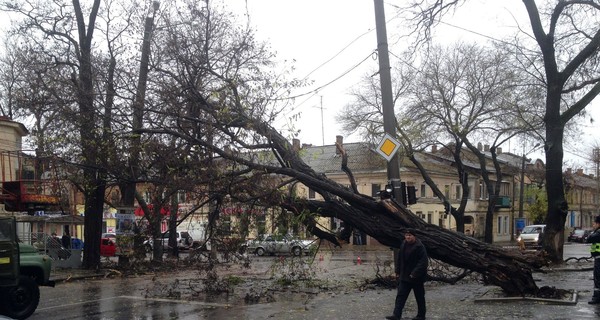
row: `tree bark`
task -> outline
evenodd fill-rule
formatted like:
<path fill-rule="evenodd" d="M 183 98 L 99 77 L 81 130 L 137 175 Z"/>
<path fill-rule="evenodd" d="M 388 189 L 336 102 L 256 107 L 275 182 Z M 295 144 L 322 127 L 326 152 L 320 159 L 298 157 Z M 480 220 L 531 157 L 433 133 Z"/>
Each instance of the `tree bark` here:
<path fill-rule="evenodd" d="M 94 104 L 94 93 L 92 63 L 92 44 L 93 32 L 100 2 L 99 0 L 94 0 L 87 27 L 79 1 L 74 0 L 73 4 L 77 21 L 79 53 L 78 59 L 79 65 L 77 82 L 77 99 L 80 115 L 79 127 L 84 169 L 83 168 L 85 205 L 84 233 L 86 245 L 84 246 L 83 267 L 90 269 L 100 266 L 100 238 L 101 234 L 105 188 L 106 184 L 103 170 L 101 170 L 100 161 L 103 148 L 99 144 L 99 139 L 94 129 L 90 129 L 90 124 L 96 123 L 96 112 Z"/>
<path fill-rule="evenodd" d="M 538 289 L 532 276 L 532 270 L 543 266 L 545 262 L 542 257 L 534 253 L 522 252 L 510 249 L 506 249 L 479 241 L 473 238 L 431 224 L 427 224 L 406 208 L 390 198 L 379 201 L 365 197 L 353 197 L 350 205 L 337 201 L 298 200 L 286 208 L 293 207 L 301 213 L 304 208 L 314 212 L 320 212 L 322 216 L 340 218 L 346 223 L 368 234 L 384 245 L 397 248 L 403 240 L 404 231 L 408 229 L 412 230 L 425 246 L 430 257 L 450 264 L 454 266 L 474 271 L 480 273 L 489 284 L 500 286 L 507 294 L 518 294 L 535 293 Z"/>
<path fill-rule="evenodd" d="M 482 274 L 488 283 L 501 287 L 508 294 L 536 293 L 538 288 L 532 276 L 532 269 L 542 267 L 545 262 L 541 256 L 504 249 L 494 245 L 484 243 L 473 238 L 425 222 L 402 205 L 390 199 L 379 202 L 371 197 L 356 193 L 347 188 L 316 173 L 302 161 L 287 141 L 274 129 L 264 126 L 258 130 L 265 130 L 264 135 L 270 137 L 273 145 L 288 167 L 275 169 L 273 172 L 295 177 L 305 185 L 320 192 L 325 200 L 320 202 L 306 200 L 293 204 L 304 203 L 307 209 L 324 217 L 336 217 L 373 237 L 382 244 L 397 248 L 403 239 L 403 230 L 410 228 L 424 244 L 430 256 L 455 266 L 471 270 Z M 303 208 L 297 208 L 297 212 L 303 212 Z"/>

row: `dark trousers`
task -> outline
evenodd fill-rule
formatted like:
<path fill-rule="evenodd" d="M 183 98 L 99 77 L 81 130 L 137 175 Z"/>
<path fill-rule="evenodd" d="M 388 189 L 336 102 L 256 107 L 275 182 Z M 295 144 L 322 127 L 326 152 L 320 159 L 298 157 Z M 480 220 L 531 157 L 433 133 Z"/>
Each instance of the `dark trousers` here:
<path fill-rule="evenodd" d="M 426 312 L 425 291 L 423 282 L 408 282 L 399 280 L 398 289 L 397 295 L 395 301 L 395 306 L 394 310 L 393 315 L 399 319 L 402 317 L 402 312 L 406 302 L 411 290 L 413 290 L 417 304 L 418 310 L 417 317 L 425 318 Z"/>
<path fill-rule="evenodd" d="M 600 257 L 595 257 L 594 264 L 593 276 L 594 282 L 594 288 L 593 297 L 592 299 L 596 301 L 600 300 Z"/>

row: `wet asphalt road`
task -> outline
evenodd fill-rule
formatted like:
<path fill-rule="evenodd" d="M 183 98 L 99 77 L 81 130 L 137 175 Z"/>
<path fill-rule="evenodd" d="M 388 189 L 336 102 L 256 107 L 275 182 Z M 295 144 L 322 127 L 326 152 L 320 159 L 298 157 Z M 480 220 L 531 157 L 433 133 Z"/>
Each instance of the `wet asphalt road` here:
<path fill-rule="evenodd" d="M 154 298 L 148 293 L 153 282 L 151 276 L 135 278 L 88 280 L 61 283 L 54 288 L 42 288 L 42 298 L 36 313 L 29 319 L 154 319 L 320 319 L 383 319 L 392 309 L 396 290 L 383 289 L 360 291 L 357 286 L 363 279 L 373 277 L 377 263 L 391 260 L 392 252 L 384 250 L 367 252 L 353 251 L 342 251 L 317 255 L 316 265 L 322 276 L 333 282 L 339 279 L 354 279 L 357 285 L 346 289 L 339 293 L 327 292 L 314 295 L 296 294 L 293 299 L 276 297 L 274 302 L 248 305 L 225 299 L 218 302 L 189 301 L 183 297 L 179 299 Z M 474 300 L 492 288 L 477 283 L 463 284 L 453 286 L 430 283 L 426 285 L 429 319 L 600 319 L 600 307 L 587 305 L 587 301 L 591 295 L 592 281 L 591 272 L 550 273 L 533 275 L 540 286 L 548 285 L 566 289 L 576 289 L 579 293 L 579 302 L 575 305 L 552 305 L 528 302 L 495 303 L 475 303 Z M 268 270 L 278 258 L 268 257 L 253 258 L 253 268 L 261 269 L 256 274 L 267 276 Z M 566 245 L 564 258 L 589 256 L 589 245 Z M 410 297 L 405 310 L 405 316 L 408 320 L 416 313 L 414 299 Z"/>

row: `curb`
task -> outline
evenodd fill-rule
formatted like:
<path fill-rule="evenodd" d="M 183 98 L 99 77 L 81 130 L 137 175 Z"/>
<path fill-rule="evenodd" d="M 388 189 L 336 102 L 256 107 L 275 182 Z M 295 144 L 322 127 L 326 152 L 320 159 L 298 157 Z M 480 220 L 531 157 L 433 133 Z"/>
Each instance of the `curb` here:
<path fill-rule="evenodd" d="M 89 272 L 91 273 L 84 274 L 78 273 L 80 274 L 76 274 L 61 272 L 57 272 L 58 274 L 54 276 L 51 276 L 50 279 L 51 280 L 57 283 L 70 281 L 75 280 L 81 280 L 93 278 L 104 278 L 110 274 L 110 272 L 107 272 L 97 273 L 94 271 Z"/>
<path fill-rule="evenodd" d="M 491 302 L 505 302 L 526 301 L 541 302 L 543 303 L 557 305 L 576 305 L 578 302 L 578 293 L 575 289 L 570 300 L 552 299 L 545 298 L 525 297 L 509 297 L 487 298 L 478 298 L 474 299 L 474 303 Z"/>

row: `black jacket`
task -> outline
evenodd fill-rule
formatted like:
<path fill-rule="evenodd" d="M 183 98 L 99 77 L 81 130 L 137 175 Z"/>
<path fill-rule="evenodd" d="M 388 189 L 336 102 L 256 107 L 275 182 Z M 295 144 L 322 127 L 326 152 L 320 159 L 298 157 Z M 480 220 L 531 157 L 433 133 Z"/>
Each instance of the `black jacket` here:
<path fill-rule="evenodd" d="M 591 250 L 591 254 L 593 257 L 600 256 L 600 228 L 595 230 L 594 231 L 594 232 L 589 235 L 587 239 L 587 243 L 592 243 Z"/>
<path fill-rule="evenodd" d="M 417 239 L 414 244 L 410 245 L 403 241 L 398 251 L 397 258 L 395 262 L 395 271 L 401 281 L 414 282 L 421 281 L 419 282 L 424 282 L 428 266 L 428 258 L 426 250 L 422 243 Z"/>

